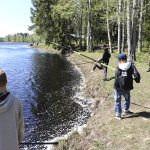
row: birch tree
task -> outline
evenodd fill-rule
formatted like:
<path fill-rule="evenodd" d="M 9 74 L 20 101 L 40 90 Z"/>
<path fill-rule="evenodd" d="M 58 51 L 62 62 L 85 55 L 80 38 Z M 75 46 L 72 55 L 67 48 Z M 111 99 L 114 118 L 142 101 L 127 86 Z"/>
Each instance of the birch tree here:
<path fill-rule="evenodd" d="M 87 49 L 88 51 L 92 51 L 92 37 L 91 24 L 91 0 L 88 0 L 88 13 L 87 26 Z"/>
<path fill-rule="evenodd" d="M 111 40 L 110 31 L 109 18 L 109 0 L 107 0 L 107 6 L 106 15 L 107 25 L 107 29 L 108 39 L 110 52 L 110 53 L 114 52 L 112 50 L 112 45 Z"/>
<path fill-rule="evenodd" d="M 143 10 L 144 0 L 140 0 L 140 12 L 139 25 L 138 39 L 138 52 L 141 52 L 142 46 L 142 30 L 143 16 Z"/>
<path fill-rule="evenodd" d="M 125 22 L 126 24 L 125 20 L 125 16 L 124 16 L 126 13 L 126 0 L 123 0 L 123 12 L 122 25 L 122 41 L 121 50 L 123 53 L 125 46 Z"/>
<path fill-rule="evenodd" d="M 121 6 L 122 0 L 118 0 L 118 53 L 121 53 Z"/>
<path fill-rule="evenodd" d="M 133 0 L 133 4 L 132 17 L 132 33 L 131 48 L 131 54 L 133 59 L 136 60 L 136 54 L 135 56 L 136 48 L 136 30 L 137 18 L 138 14 L 137 11 L 138 7 L 137 9 L 138 4 L 138 0 Z"/>
<path fill-rule="evenodd" d="M 131 5 L 130 0 L 127 0 L 127 37 L 128 51 L 128 56 L 132 55 L 131 54 Z"/>

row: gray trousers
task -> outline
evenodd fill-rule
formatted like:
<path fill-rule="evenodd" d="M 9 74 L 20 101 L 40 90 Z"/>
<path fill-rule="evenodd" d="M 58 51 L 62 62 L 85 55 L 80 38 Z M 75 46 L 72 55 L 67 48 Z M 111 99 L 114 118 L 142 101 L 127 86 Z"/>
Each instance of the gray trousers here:
<path fill-rule="evenodd" d="M 107 67 L 105 66 L 103 66 L 103 79 L 107 79 Z M 108 63 L 103 63 L 106 65 L 108 65 Z"/>

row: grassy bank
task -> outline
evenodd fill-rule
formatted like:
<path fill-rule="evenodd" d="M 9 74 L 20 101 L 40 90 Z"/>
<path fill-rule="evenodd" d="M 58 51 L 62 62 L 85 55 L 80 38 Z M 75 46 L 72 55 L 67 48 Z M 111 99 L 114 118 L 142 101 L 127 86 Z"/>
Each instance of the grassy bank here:
<path fill-rule="evenodd" d="M 109 81 L 103 82 L 103 74 L 102 70 L 97 70 L 91 73 L 91 70 L 94 64 L 89 60 L 77 54 L 74 54 L 69 57 L 69 60 L 75 64 L 80 68 L 84 75 L 86 80 L 86 86 L 84 90 L 86 96 L 94 99 L 94 104 L 92 105 L 93 115 L 88 121 L 87 128 L 85 128 L 82 135 L 75 133 L 67 140 L 60 141 L 59 147 L 55 148 L 58 150 L 146 150 L 150 149 L 150 104 L 149 100 L 150 96 L 150 90 L 149 92 L 150 83 L 149 76 L 150 78 L 150 73 L 146 72 L 148 68 L 148 57 L 145 55 L 143 60 L 139 57 L 140 63 L 135 64 L 141 75 L 141 83 L 137 84 L 134 81 L 134 88 L 131 92 L 131 106 L 130 110 L 134 112 L 134 115 L 123 119 L 119 121 L 115 119 L 114 110 L 113 88 L 114 78 L 113 80 L 114 75 L 114 71 L 108 68 L 108 75 Z M 114 68 L 115 68 L 117 64 L 117 54 L 113 53 L 109 65 Z M 84 52 L 83 54 L 96 59 L 103 54 L 100 52 L 90 53 Z"/>

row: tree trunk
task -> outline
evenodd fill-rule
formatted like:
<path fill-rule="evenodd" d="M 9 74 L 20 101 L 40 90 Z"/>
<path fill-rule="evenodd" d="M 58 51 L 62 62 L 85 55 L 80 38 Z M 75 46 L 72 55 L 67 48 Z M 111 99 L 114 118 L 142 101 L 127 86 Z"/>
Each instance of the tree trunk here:
<path fill-rule="evenodd" d="M 88 0 L 88 9 L 89 11 L 88 16 L 87 29 L 87 49 L 88 51 L 92 51 L 92 38 L 91 25 L 91 14 L 90 10 L 91 6 L 91 0 Z"/>
<path fill-rule="evenodd" d="M 123 52 L 125 48 L 125 21 L 123 21 L 122 24 L 122 41 L 121 48 L 121 52 Z"/>
<path fill-rule="evenodd" d="M 121 53 L 121 6 L 122 0 L 118 0 L 118 53 Z"/>
<path fill-rule="evenodd" d="M 79 30 L 79 49 L 82 50 L 82 14 L 80 14 L 80 20 L 79 27 L 80 25 Z"/>
<path fill-rule="evenodd" d="M 121 51 L 124 52 L 125 46 L 125 17 L 123 16 L 122 25 L 122 42 Z M 123 0 L 123 15 L 124 15 L 125 15 L 126 11 L 126 0 Z"/>
<path fill-rule="evenodd" d="M 131 54 L 131 15 L 130 17 L 131 11 L 130 4 L 130 0 L 127 0 L 127 37 L 128 51 L 128 56 L 132 55 Z"/>
<path fill-rule="evenodd" d="M 136 31 L 137 17 L 137 7 L 138 1 L 137 0 L 133 0 L 133 4 L 132 19 L 132 33 L 131 48 L 131 54 L 133 59 L 136 60 L 136 54 L 135 56 L 136 48 Z"/>
<path fill-rule="evenodd" d="M 107 1 L 107 13 L 106 11 L 107 15 L 107 19 L 106 17 L 107 21 L 107 29 L 108 37 L 109 45 L 110 53 L 113 53 L 111 39 L 110 32 L 109 19 L 109 15 L 108 10 L 109 12 L 109 7 L 108 0 Z"/>
<path fill-rule="evenodd" d="M 144 0 L 140 0 L 141 4 L 140 2 L 140 13 L 139 24 L 139 28 L 138 41 L 138 52 L 141 52 L 142 48 L 142 30 L 143 16 L 143 10 Z"/>

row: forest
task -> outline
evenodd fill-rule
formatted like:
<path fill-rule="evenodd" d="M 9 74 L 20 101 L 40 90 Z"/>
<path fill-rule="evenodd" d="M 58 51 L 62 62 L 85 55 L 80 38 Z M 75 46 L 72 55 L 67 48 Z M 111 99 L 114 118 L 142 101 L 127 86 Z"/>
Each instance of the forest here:
<path fill-rule="evenodd" d="M 85 50 L 92 51 L 98 47 L 102 47 L 108 45 L 111 53 L 116 46 L 119 54 L 127 48 L 129 55 L 136 59 L 135 55 L 136 51 L 141 52 L 143 48 L 148 47 L 150 42 L 150 0 L 93 0 L 32 0 L 33 7 L 31 9 L 31 20 L 33 25 L 29 27 L 30 30 L 34 30 L 36 34 L 40 36 L 40 37 L 47 45 L 52 44 L 55 48 L 58 43 L 57 48 L 68 46 L 75 46 L 76 50 Z"/>

